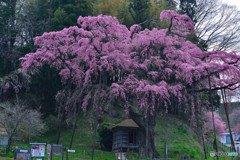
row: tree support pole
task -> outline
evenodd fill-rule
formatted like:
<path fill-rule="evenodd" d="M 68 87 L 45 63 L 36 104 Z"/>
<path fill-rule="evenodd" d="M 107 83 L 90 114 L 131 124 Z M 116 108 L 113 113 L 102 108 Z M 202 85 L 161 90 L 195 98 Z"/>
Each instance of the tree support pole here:
<path fill-rule="evenodd" d="M 218 149 L 216 135 L 215 121 L 214 116 L 214 109 L 212 97 L 212 92 L 211 85 L 210 76 L 208 76 L 209 86 L 209 95 L 210 103 L 212 111 L 212 119 L 213 123 L 214 135 L 214 145 L 216 145 L 216 149 L 215 147 L 217 153 L 218 153 Z M 219 159 L 218 154 L 217 156 L 217 160 Z"/>
<path fill-rule="evenodd" d="M 230 123 L 228 109 L 226 98 L 226 93 L 225 89 L 223 90 L 222 88 L 221 91 L 223 102 L 226 115 L 228 126 L 229 131 L 230 135 L 231 142 L 231 146 L 233 149 L 233 151 L 237 151 L 235 149 L 235 145 L 233 139 L 231 128 Z"/>

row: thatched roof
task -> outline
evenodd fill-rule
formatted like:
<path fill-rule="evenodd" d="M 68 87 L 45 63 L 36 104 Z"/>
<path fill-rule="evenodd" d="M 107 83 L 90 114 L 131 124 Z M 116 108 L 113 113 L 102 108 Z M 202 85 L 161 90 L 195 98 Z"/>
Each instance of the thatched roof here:
<path fill-rule="evenodd" d="M 118 124 L 112 127 L 111 129 L 118 127 L 127 128 L 140 128 L 133 119 L 127 119 Z"/>

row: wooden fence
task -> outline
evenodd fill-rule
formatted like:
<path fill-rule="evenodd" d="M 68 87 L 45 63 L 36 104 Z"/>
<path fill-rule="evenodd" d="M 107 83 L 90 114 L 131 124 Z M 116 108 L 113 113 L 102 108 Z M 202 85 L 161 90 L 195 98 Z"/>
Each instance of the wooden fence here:
<path fill-rule="evenodd" d="M 155 159 L 151 157 L 153 156 L 151 156 L 148 158 L 143 158 L 138 156 L 134 156 L 132 153 L 131 155 L 127 155 L 127 159 L 130 160 L 172 160 L 172 159 L 167 157 L 167 155 L 165 158 L 161 158 Z M 240 160 L 240 156 L 238 152 L 238 156 L 234 156 L 228 157 L 230 156 L 225 156 L 219 157 L 219 159 L 224 160 Z M 116 160 L 127 160 L 122 157 L 118 155 L 118 153 L 115 154 Z M 83 160 L 87 160 L 85 158 L 85 150 L 83 153 Z M 101 152 L 101 159 L 98 160 L 104 160 L 103 157 L 103 152 Z M 191 160 L 191 155 L 189 154 L 187 158 L 187 160 Z M 201 156 L 201 160 L 204 160 L 205 159 L 203 153 Z M 212 159 L 213 160 L 217 159 L 216 160 L 218 159 L 216 157 L 212 157 L 211 159 L 208 158 L 208 160 L 210 160 Z M 180 159 L 179 154 L 177 154 L 177 160 L 181 160 L 181 157 Z"/>

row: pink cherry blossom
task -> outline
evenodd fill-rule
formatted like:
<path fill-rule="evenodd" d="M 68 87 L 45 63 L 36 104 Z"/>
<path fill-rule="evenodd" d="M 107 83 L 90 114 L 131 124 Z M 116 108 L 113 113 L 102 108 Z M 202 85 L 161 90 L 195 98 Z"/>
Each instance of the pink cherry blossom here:
<path fill-rule="evenodd" d="M 134 25 L 129 29 L 125 26 L 120 24 L 115 17 L 100 15 L 96 17 L 79 17 L 77 21 L 80 27 L 75 26 L 67 28 L 57 32 L 46 33 L 34 39 L 35 43 L 38 47 L 37 51 L 28 54 L 20 59 L 22 63 L 22 68 L 25 72 L 39 69 L 42 65 L 47 64 L 57 69 L 61 78 L 63 85 L 67 86 L 70 84 L 74 86 L 73 88 L 84 89 L 83 97 L 78 97 L 81 101 L 82 109 L 86 110 L 90 96 L 89 92 L 93 92 L 95 96 L 101 97 L 103 103 L 98 105 L 99 109 L 106 103 L 108 104 L 121 99 L 127 113 L 132 105 L 137 105 L 138 109 L 146 116 L 150 113 L 151 114 L 158 109 L 164 112 L 168 112 L 169 107 L 174 107 L 171 102 L 172 100 L 187 104 L 183 110 L 193 116 L 199 105 L 194 103 L 200 100 L 192 96 L 193 90 L 208 89 L 208 83 L 206 83 L 206 79 L 209 75 L 212 82 L 212 88 L 223 87 L 237 88 L 240 78 L 239 61 L 240 57 L 236 52 L 210 51 L 212 52 L 203 51 L 196 45 L 184 38 L 186 34 L 194 34 L 195 30 L 191 20 L 188 16 L 178 14 L 174 11 L 163 11 L 160 16 L 161 21 L 166 20 L 170 25 L 169 29 L 159 29 L 153 28 L 152 30 L 146 29 L 141 31 L 141 25 Z M 96 85 L 103 85 L 101 93 L 97 94 Z M 189 98 L 190 103 L 186 103 Z M 110 98 L 111 102 L 106 100 Z"/>

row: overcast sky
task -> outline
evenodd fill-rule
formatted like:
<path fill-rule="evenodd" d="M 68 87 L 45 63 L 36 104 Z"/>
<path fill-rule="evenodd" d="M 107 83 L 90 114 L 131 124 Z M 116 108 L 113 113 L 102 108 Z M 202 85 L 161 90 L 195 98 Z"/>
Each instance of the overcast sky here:
<path fill-rule="evenodd" d="M 222 0 L 222 2 L 230 5 L 234 5 L 238 7 L 238 10 L 240 10 L 240 0 Z M 240 102 L 240 95 L 238 92 L 237 96 L 232 96 L 231 102 Z M 220 93 L 219 91 L 219 95 L 222 95 Z M 221 102 L 222 104 L 222 99 Z"/>
<path fill-rule="evenodd" d="M 237 9 L 240 10 L 240 0 L 222 0 L 223 3 L 226 3 L 230 5 L 235 5 L 239 8 Z"/>

